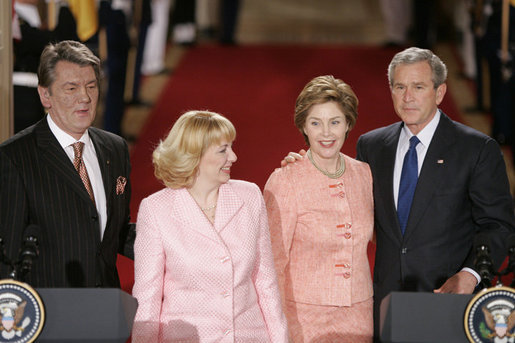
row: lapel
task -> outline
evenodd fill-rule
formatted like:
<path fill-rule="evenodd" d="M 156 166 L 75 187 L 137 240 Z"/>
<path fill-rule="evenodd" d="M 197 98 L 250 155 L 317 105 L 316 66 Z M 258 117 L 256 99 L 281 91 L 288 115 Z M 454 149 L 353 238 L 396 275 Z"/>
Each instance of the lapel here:
<path fill-rule="evenodd" d="M 203 236 L 215 242 L 224 244 L 221 235 L 222 231 L 227 227 L 231 220 L 238 212 L 243 205 L 243 201 L 236 194 L 230 185 L 226 184 L 220 186 L 217 204 L 214 226 L 210 223 L 186 188 L 177 189 L 177 199 L 174 207 L 172 216 L 182 222 L 186 227 L 191 228 Z"/>
<path fill-rule="evenodd" d="M 455 141 L 454 126 L 451 120 L 442 112 L 439 123 L 432 139 L 424 160 L 417 184 L 404 237 L 404 239 L 409 239 L 410 235 L 415 231 L 424 213 L 432 201 L 436 190 L 438 190 L 445 171 L 445 163 L 437 163 L 442 160 L 445 161 L 448 153 L 452 148 Z"/>
<path fill-rule="evenodd" d="M 36 143 L 40 151 L 39 155 L 42 161 L 51 172 L 58 176 L 59 180 L 63 180 L 62 184 L 68 187 L 77 194 L 90 206 L 94 206 L 82 182 L 78 173 L 67 155 L 49 128 L 46 117 L 45 117 L 35 126 Z"/>
<path fill-rule="evenodd" d="M 101 171 L 105 194 L 106 198 L 107 216 L 106 226 L 106 230 L 110 227 L 109 223 L 112 217 L 112 212 L 115 190 L 115 176 L 112 175 L 113 172 L 111 164 L 113 155 L 111 149 L 106 145 L 99 132 L 101 132 L 93 128 L 89 128 L 89 136 L 93 143 Z"/>
<path fill-rule="evenodd" d="M 393 191 L 393 177 L 396 153 L 400 133 L 402 126 L 402 121 L 389 127 L 385 133 L 382 144 L 377 149 L 377 163 L 376 170 L 379 171 L 374 181 L 379 192 L 379 199 L 375 204 L 384 211 L 384 216 L 385 221 L 384 228 L 396 228 L 393 230 L 385 230 L 385 233 L 391 236 L 394 240 L 401 241 L 402 236 L 396 210 Z"/>
<path fill-rule="evenodd" d="M 243 200 L 235 193 L 230 181 L 220 186 L 218 199 L 218 203 L 216 213 L 214 226 L 216 230 L 220 233 L 226 228 L 232 219 L 238 212 L 243 205 Z"/>

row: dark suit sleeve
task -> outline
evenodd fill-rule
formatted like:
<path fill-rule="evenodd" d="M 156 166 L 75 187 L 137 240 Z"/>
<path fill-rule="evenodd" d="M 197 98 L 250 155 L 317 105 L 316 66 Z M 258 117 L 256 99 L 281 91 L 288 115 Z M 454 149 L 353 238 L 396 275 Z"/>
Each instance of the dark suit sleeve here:
<path fill-rule="evenodd" d="M 136 235 L 136 223 L 128 223 L 121 231 L 120 236 L 120 240 L 119 253 L 133 260 L 134 260 L 134 243 Z"/>
<path fill-rule="evenodd" d="M 362 144 L 363 138 L 362 136 L 358 139 L 356 147 L 357 153 L 356 159 L 360 161 L 367 162 L 365 155 L 365 153 L 363 150 L 363 146 Z"/>
<path fill-rule="evenodd" d="M 23 182 L 16 167 L 4 152 L 0 149 L 0 235 L 5 245 L 5 252 L 8 259 L 16 259 L 20 247 L 22 234 L 29 221 L 28 209 L 28 205 Z M 4 260 L 0 268 L 0 278 L 6 278 L 11 271 Z"/>
<path fill-rule="evenodd" d="M 120 231 L 118 253 L 123 255 L 133 260 L 134 258 L 134 247 L 133 249 L 136 234 L 135 223 L 131 223 L 130 212 L 130 203 L 129 203 L 131 196 L 131 184 L 130 177 L 127 177 L 127 184 L 125 190 L 127 193 L 126 199 L 128 199 L 124 205 L 125 215 L 125 222 Z M 123 148 L 125 159 L 125 175 L 130 176 L 131 167 L 130 162 L 128 148 L 127 143 L 123 140 Z"/>
<path fill-rule="evenodd" d="M 493 260 L 497 269 L 500 266 L 506 255 L 506 249 L 505 244 L 508 234 L 515 231 L 514 224 L 515 222 L 512 197 L 509 191 L 510 188 L 506 172 L 506 168 L 501 151 L 497 143 L 493 139 L 488 139 L 482 148 L 479 155 L 469 183 L 469 196 L 471 200 L 472 208 L 472 216 L 474 221 L 478 227 L 477 233 L 482 232 L 486 232 L 490 238 L 491 250 Z M 473 250 L 467 259 L 466 265 L 473 268 L 473 263 L 475 252 Z"/>

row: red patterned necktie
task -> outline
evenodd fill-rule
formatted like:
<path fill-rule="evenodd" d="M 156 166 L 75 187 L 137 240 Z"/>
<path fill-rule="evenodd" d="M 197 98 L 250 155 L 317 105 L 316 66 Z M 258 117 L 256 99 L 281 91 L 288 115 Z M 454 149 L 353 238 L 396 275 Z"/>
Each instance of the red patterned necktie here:
<path fill-rule="evenodd" d="M 94 195 L 88 174 L 83 160 L 82 155 L 84 144 L 83 142 L 77 142 L 72 144 L 74 152 L 74 159 L 73 163 L 75 168 L 78 172 L 81 179 L 93 203 L 95 203 Z"/>

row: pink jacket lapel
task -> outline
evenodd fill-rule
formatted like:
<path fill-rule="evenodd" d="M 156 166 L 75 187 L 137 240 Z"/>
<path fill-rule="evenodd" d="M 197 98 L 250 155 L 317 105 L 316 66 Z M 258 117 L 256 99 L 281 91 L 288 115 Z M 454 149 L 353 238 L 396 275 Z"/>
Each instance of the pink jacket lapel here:
<path fill-rule="evenodd" d="M 229 183 L 221 185 L 219 191 L 219 195 L 217 205 L 215 220 L 215 229 L 219 233 L 225 229 L 231 220 L 237 213 L 243 205 L 243 201 L 234 191 Z"/>

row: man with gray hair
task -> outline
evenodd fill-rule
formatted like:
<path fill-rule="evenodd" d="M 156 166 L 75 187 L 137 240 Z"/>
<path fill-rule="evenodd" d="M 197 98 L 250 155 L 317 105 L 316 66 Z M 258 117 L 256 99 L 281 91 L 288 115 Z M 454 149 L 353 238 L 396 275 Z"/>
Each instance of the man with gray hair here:
<path fill-rule="evenodd" d="M 453 121 L 438 108 L 446 92 L 447 67 L 430 49 L 409 48 L 395 55 L 388 68 L 388 76 L 394 108 L 401 121 L 386 127 L 377 129 L 360 136 L 357 145 L 357 158 L 369 164 L 373 175 L 374 187 L 376 246 L 374 274 L 374 313 L 376 337 L 379 333 L 379 308 L 382 299 L 392 291 L 420 291 L 440 293 L 472 293 L 481 280 L 480 276 L 474 265 L 475 253 L 473 246 L 478 237 L 485 237 L 485 244 L 489 244 L 494 267 L 498 268 L 506 255 L 504 242 L 509 234 L 514 232 L 515 220 L 506 169 L 501 151 L 495 140 L 469 127 Z"/>
<path fill-rule="evenodd" d="M 120 287 L 116 266 L 117 252 L 132 257 L 132 237 L 129 222 L 129 205 L 131 190 L 129 179 L 130 169 L 128 146 L 121 137 L 90 126 L 95 118 L 99 93 L 100 61 L 85 45 L 74 41 L 63 41 L 56 44 L 48 44 L 41 55 L 38 73 L 38 94 L 47 114 L 42 120 L 12 137 L 0 145 L 0 237 L 4 240 L 7 256 L 16 261 L 20 250 L 28 236 L 27 227 L 31 228 L 31 235 L 37 236 L 39 247 L 39 257 L 35 260 L 25 281 L 35 287 Z M 5 278 L 12 271 L 6 266 L 1 266 L 0 277 Z"/>

